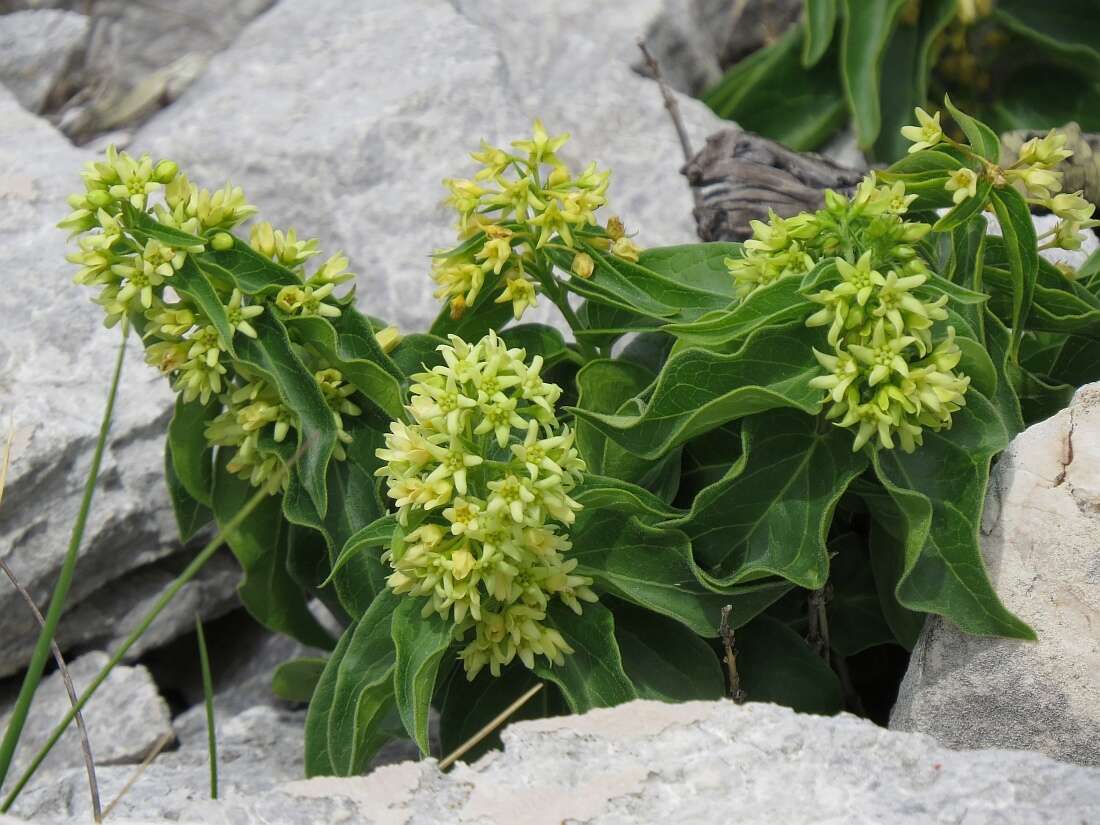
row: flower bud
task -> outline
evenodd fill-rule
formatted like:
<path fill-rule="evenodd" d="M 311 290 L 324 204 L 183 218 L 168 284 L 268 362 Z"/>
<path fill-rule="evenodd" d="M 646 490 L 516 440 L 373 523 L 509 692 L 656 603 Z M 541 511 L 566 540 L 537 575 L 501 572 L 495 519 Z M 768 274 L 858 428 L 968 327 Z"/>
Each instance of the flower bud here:
<path fill-rule="evenodd" d="M 226 251 L 232 248 L 234 244 L 233 236 L 225 232 L 218 232 L 213 237 L 211 241 L 212 248 L 218 251 Z"/>
<path fill-rule="evenodd" d="M 608 219 L 606 227 L 606 235 L 613 240 L 617 240 L 625 235 L 625 228 L 622 220 L 617 216 L 613 216 Z"/>
<path fill-rule="evenodd" d="M 114 199 L 106 190 L 93 190 L 87 194 L 86 198 L 87 202 L 99 208 L 105 207 L 113 203 Z"/>
<path fill-rule="evenodd" d="M 152 177 L 154 181 L 163 184 L 169 183 L 178 175 L 179 168 L 177 164 L 170 160 L 161 160 L 154 169 Z"/>
<path fill-rule="evenodd" d="M 379 330 L 375 333 L 375 337 L 383 352 L 388 354 L 400 343 L 402 336 L 397 327 L 392 325 Z"/>
<path fill-rule="evenodd" d="M 571 269 L 574 274 L 581 278 L 586 279 L 590 278 L 594 269 L 594 262 L 590 255 L 582 252 L 575 255 L 573 259 Z"/>

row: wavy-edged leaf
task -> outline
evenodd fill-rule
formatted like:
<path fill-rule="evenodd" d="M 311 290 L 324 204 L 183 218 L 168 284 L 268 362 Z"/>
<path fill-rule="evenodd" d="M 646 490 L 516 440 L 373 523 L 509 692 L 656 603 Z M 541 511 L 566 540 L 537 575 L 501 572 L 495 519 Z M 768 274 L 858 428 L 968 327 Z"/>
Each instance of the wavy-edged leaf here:
<path fill-rule="evenodd" d="M 561 332 L 553 327 L 537 323 L 528 323 L 509 327 L 500 333 L 501 338 L 510 347 L 523 349 L 526 354 L 526 360 L 530 361 L 537 356 L 543 359 L 545 368 L 549 368 L 563 360 L 581 361 L 580 356 L 573 350 L 568 347 Z"/>
<path fill-rule="evenodd" d="M 378 518 L 352 535 L 343 546 L 336 560 L 333 564 L 330 578 L 335 576 L 356 554 L 369 548 L 388 545 L 393 539 L 395 530 L 399 527 L 396 514 L 388 513 Z"/>
<path fill-rule="evenodd" d="M 814 415 L 820 408 L 821 392 L 809 386 L 809 381 L 820 372 L 811 350 L 823 335 L 820 331 L 806 328 L 801 321 L 784 326 L 763 328 L 751 335 L 739 350 L 730 354 L 718 354 L 699 348 L 686 349 L 671 355 L 658 378 L 651 398 L 637 415 L 608 415 L 574 409 L 576 416 L 589 422 L 634 454 L 646 458 L 658 458 L 674 447 L 710 429 L 754 413 L 789 406 Z"/>
<path fill-rule="evenodd" d="M 623 602 L 616 602 L 611 606 L 615 620 L 615 634 L 625 670 L 640 698 L 671 702 L 718 699 L 724 695 L 724 678 L 718 658 L 711 646 L 680 624 Z"/>
<path fill-rule="evenodd" d="M 174 470 L 179 481 L 187 492 L 197 501 L 210 507 L 213 481 L 213 450 L 209 445 L 205 436 L 205 426 L 220 411 L 220 404 L 213 401 L 205 405 L 195 401 L 185 404 L 180 396 L 176 401 L 172 418 L 168 426 L 167 445 L 170 451 Z"/>
<path fill-rule="evenodd" d="M 945 95 L 945 105 L 952 117 L 964 133 L 972 149 L 983 158 L 994 163 L 998 161 L 1000 153 L 1000 140 L 996 133 L 986 125 L 980 121 L 963 112 L 953 105 L 949 97 Z"/>
<path fill-rule="evenodd" d="M 597 586 L 625 600 L 680 622 L 700 636 L 713 637 L 718 635 L 721 609 L 727 605 L 732 607 L 731 626 L 740 626 L 764 610 L 791 588 L 784 583 L 774 581 L 752 586 L 728 586 L 723 593 L 707 583 L 694 562 L 691 544 L 686 534 L 676 529 L 651 526 L 637 518 L 616 513 L 592 510 L 580 513 L 570 535 L 574 544 L 569 556 L 578 562 L 576 573 L 593 578 Z"/>
<path fill-rule="evenodd" d="M 879 91 L 883 57 L 889 40 L 894 30 L 898 13 L 905 4 L 905 0 L 841 0 L 843 13 L 840 47 L 841 78 L 859 145 L 866 150 L 872 147 L 881 127 L 881 115 Z"/>
<path fill-rule="evenodd" d="M 727 296 L 732 301 L 734 296 L 733 280 L 724 262 L 727 257 L 740 257 L 742 253 L 741 243 L 719 242 L 707 242 L 644 249 L 639 256 L 639 265 L 673 280 L 708 292 Z"/>
<path fill-rule="evenodd" d="M 823 57 L 831 44 L 836 23 L 837 12 L 836 0 L 805 0 L 804 7 L 805 28 L 802 47 L 802 65 L 808 68 L 815 66 Z"/>
<path fill-rule="evenodd" d="M 614 634 L 614 619 L 611 612 L 599 603 L 585 604 L 583 616 L 578 616 L 555 599 L 548 612 L 547 623 L 558 631 L 575 652 L 566 656 L 563 665 L 548 665 L 543 657 L 537 658 L 535 671 L 540 677 L 556 684 L 560 689 L 569 709 L 575 713 L 583 713 L 594 708 L 614 706 L 637 698 L 637 692 L 623 669 L 621 656 Z"/>
<path fill-rule="evenodd" d="M 447 340 L 438 337 L 434 335 L 420 334 L 411 334 L 403 337 L 398 345 L 390 354 L 391 358 L 408 380 L 413 374 L 421 372 L 444 362 L 438 350 L 438 346 L 448 344 Z M 480 338 L 465 339 L 475 341 Z"/>
<path fill-rule="evenodd" d="M 812 589 L 823 587 L 830 573 L 826 540 L 834 508 L 850 482 L 868 466 L 865 454 L 852 452 L 852 433 L 797 411 L 778 410 L 745 418 L 742 427 L 742 456 L 723 479 L 699 493 L 688 516 L 667 523 L 690 535 L 696 557 L 713 579 L 727 586 L 776 574 L 800 586 Z"/>
<path fill-rule="evenodd" d="M 736 632 L 737 667 L 741 686 L 750 702 L 772 702 L 792 708 L 800 712 L 829 715 L 841 711 L 843 706 L 840 684 L 834 672 L 809 646 L 803 638 L 784 624 L 768 616 L 762 616 Z"/>
<path fill-rule="evenodd" d="M 327 663 L 327 659 L 314 657 L 301 657 L 281 663 L 276 669 L 272 677 L 272 692 L 279 698 L 289 702 L 304 703 L 310 701 L 319 683 Z"/>
<path fill-rule="evenodd" d="M 425 756 L 429 754 L 428 725 L 430 708 L 440 664 L 452 641 L 453 625 L 432 611 L 426 617 L 422 615 L 422 599 L 402 598 L 394 611 L 391 632 L 396 654 L 396 666 L 393 673 L 393 688 L 399 714 L 406 731 L 419 747 L 421 754 Z"/>
<path fill-rule="evenodd" d="M 662 329 L 677 338 L 685 345 L 720 347 L 744 338 L 756 330 L 764 327 L 778 325 L 805 318 L 815 306 L 801 294 L 802 276 L 788 275 L 756 290 L 744 300 L 737 303 L 728 309 L 711 312 L 692 322 L 665 325 Z"/>
<path fill-rule="evenodd" d="M 1030 309 L 1039 266 L 1036 233 L 1027 204 L 1021 194 L 1012 188 L 997 188 L 992 191 L 992 204 L 1000 225 L 1013 286 L 1013 297 L 1011 323 L 1013 352 L 1017 350 Z"/>
<path fill-rule="evenodd" d="M 233 244 L 231 248 L 219 251 L 211 248 L 198 257 L 198 265 L 215 277 L 228 280 L 231 285 L 248 295 L 259 297 L 272 296 L 285 286 L 293 286 L 302 284 L 301 278 L 291 270 L 269 259 L 252 249 L 247 242 L 233 235 Z"/>
<path fill-rule="evenodd" d="M 617 512 L 638 516 L 646 520 L 666 520 L 682 515 L 683 511 L 671 506 L 653 493 L 631 482 L 586 472 L 583 479 L 570 493 L 571 497 L 586 508 Z"/>
<path fill-rule="evenodd" d="M 1029 639 L 1035 635 L 1027 625 L 1004 608 L 990 583 L 979 545 L 979 529 L 991 458 L 1007 446 L 1010 434 L 991 402 L 971 387 L 965 408 L 955 413 L 952 428 L 936 432 L 925 430 L 923 445 L 913 453 L 879 450 L 874 455 L 875 474 L 889 493 L 905 522 L 904 568 L 895 590 L 899 603 L 911 609 L 943 615 L 969 633 Z"/>
<path fill-rule="evenodd" d="M 245 520 L 226 532 L 226 541 L 239 563 L 244 574 L 238 590 L 242 602 L 252 616 L 267 628 L 291 636 L 308 645 L 324 648 L 332 647 L 332 640 L 310 612 L 304 591 L 290 576 L 286 568 L 288 532 L 280 513 L 281 502 L 278 496 L 270 496 L 258 505 Z M 220 450 L 215 468 L 212 501 L 215 518 L 223 531 L 257 491 L 249 483 L 236 477 L 226 469 L 228 461 Z"/>

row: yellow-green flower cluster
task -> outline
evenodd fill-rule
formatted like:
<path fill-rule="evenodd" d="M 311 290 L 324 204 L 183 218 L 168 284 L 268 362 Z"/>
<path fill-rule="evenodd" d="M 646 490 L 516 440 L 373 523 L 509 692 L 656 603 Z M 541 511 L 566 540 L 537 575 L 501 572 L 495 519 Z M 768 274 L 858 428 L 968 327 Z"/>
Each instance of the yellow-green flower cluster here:
<path fill-rule="evenodd" d="M 549 136 L 540 120 L 535 122 L 531 139 L 513 141 L 510 151 L 482 143 L 481 150 L 470 155 L 481 167 L 472 178 L 444 180 L 449 195 L 444 202 L 456 212 L 460 246 L 435 253 L 431 276 L 437 285 L 436 297 L 449 303 L 452 315 L 459 318 L 479 296 L 488 277 L 500 277 L 500 290 L 496 303 L 511 303 L 516 320 L 535 304 L 539 284 L 551 276 L 552 264 L 542 251 L 555 237 L 564 248 L 574 249 L 579 236 L 624 258 L 636 261 L 639 249 L 624 233 L 602 228 L 594 213 L 605 205 L 610 172 L 598 170 L 594 162 L 575 175 L 557 154 L 570 135 Z M 581 251 L 576 257 L 584 256 L 572 270 L 582 278 L 591 275 L 591 259 Z"/>
<path fill-rule="evenodd" d="M 265 435 L 280 443 L 299 426 L 297 418 L 282 401 L 276 389 L 261 374 L 231 356 L 231 341 L 225 341 L 211 317 L 184 291 L 172 288 L 188 259 L 209 249 L 226 250 L 236 243 L 230 232 L 257 211 L 246 201 L 242 190 L 229 184 L 214 192 L 192 185 L 171 160 L 154 163 L 147 154 L 135 159 L 110 147 L 104 160 L 87 163 L 82 173 L 86 191 L 69 197 L 74 211 L 58 225 L 78 235 L 78 250 L 66 257 L 80 268 L 74 281 L 100 290 L 94 301 L 103 307 L 108 327 L 127 317 L 140 329 L 146 344 L 146 360 L 168 376 L 185 403 L 219 401 L 223 411 L 208 424 L 206 435 L 211 444 L 236 449 L 228 467 L 258 486 L 272 478 L 280 460 L 262 446 Z M 210 287 L 222 302 L 225 319 L 234 337 L 257 338 L 256 319 L 268 311 L 281 316 L 310 315 L 333 318 L 342 312 L 332 293 L 336 286 L 353 278 L 342 255 L 333 256 L 308 276 L 303 265 L 317 252 L 316 240 L 299 241 L 293 230 L 283 233 L 262 222 L 251 229 L 252 249 L 298 274 L 302 284 L 283 288 L 271 301 L 255 299 L 213 277 Z M 354 389 L 339 372 L 306 348 L 298 348 L 331 408 L 342 443 L 350 439 L 343 427 L 343 415 L 359 415 L 361 410 L 351 399 Z M 149 220 L 199 239 L 177 247 L 157 238 L 171 238 L 171 234 L 150 231 Z M 196 256 L 193 265 L 201 271 L 202 259 Z"/>
<path fill-rule="evenodd" d="M 528 667 L 534 667 L 536 655 L 559 665 L 571 649 L 559 633 L 545 623 L 549 603 L 556 598 L 580 614 L 582 601 L 595 601 L 590 579 L 575 574 L 576 560 L 566 558 L 571 545 L 566 533 L 581 506 L 568 495 L 586 469 L 574 446 L 574 433 L 556 420 L 555 404 L 562 390 L 541 378 L 542 358 L 536 355 L 528 364 L 523 349 L 510 349 L 492 332 L 473 345 L 451 335 L 451 344 L 439 346 L 445 363 L 415 376 L 408 409 L 413 423 L 394 421 L 378 456 L 387 463 L 377 473 L 384 477 L 406 534 L 386 555 L 393 571 L 387 582 L 395 592 L 427 597 L 423 615 L 435 612 L 455 623 L 457 637 L 471 637 L 460 655 L 470 680 L 487 665 L 494 675 L 517 657 Z"/>
<path fill-rule="evenodd" d="M 727 260 L 741 297 L 785 275 L 807 273 L 820 261 L 835 260 L 837 278 L 826 288 L 808 297 L 822 307 L 805 321 L 809 327 L 827 326 L 827 340 L 832 352 L 813 352 L 826 374 L 811 379 L 811 386 L 826 391 L 827 418 L 855 432 L 853 450 L 859 450 L 873 438 L 884 448 L 900 447 L 910 453 L 921 443 L 923 428 L 937 430 L 951 425 L 951 414 L 963 406 L 970 379 L 956 372 L 961 355 L 950 326 L 940 341 L 934 341 L 934 324 L 947 318 L 945 294 L 932 298 L 921 292 L 931 273 L 913 245 L 931 229 L 927 224 L 906 221 L 903 217 L 912 199 L 900 183 L 879 187 L 872 176 L 865 180 L 851 199 L 827 192 L 825 210 L 784 219 L 773 215 L 768 223 L 753 222 L 754 236 L 745 243 L 745 258 Z"/>

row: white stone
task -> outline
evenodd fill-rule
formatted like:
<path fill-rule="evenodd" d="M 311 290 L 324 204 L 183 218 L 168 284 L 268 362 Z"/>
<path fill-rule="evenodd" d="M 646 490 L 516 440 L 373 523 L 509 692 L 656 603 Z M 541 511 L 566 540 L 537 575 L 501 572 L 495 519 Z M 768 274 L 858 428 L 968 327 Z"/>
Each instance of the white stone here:
<path fill-rule="evenodd" d="M 967 636 L 948 622 L 930 616 L 918 641 L 891 718 L 891 728 L 929 733 L 951 748 L 998 747 L 1036 750 L 1064 760 L 1100 766 L 1100 456 L 1100 383 L 1081 388 L 1069 408 L 1019 434 L 999 460 L 992 477 L 982 529 L 983 554 L 994 585 L 1004 604 L 1037 631 L 1037 643 Z"/>
<path fill-rule="evenodd" d="M 41 111 L 51 90 L 69 67 L 75 56 L 82 51 L 89 28 L 89 17 L 65 10 L 42 9 L 19 11 L 0 16 L 0 83 L 8 88 L 25 108 L 32 112 Z"/>

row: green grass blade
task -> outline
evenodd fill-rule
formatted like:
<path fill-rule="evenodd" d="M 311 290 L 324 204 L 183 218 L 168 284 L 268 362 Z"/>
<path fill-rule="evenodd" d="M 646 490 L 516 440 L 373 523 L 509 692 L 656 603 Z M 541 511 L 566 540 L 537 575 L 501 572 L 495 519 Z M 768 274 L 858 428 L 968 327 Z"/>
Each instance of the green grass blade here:
<path fill-rule="evenodd" d="M 11 717 L 0 746 L 0 787 L 4 783 L 22 733 L 34 695 L 40 682 L 73 577 L 79 549 L 82 541 L 93 498 L 115 404 L 125 352 L 129 326 L 123 321 L 122 337 L 91 465 L 86 480 L 82 499 L 69 544 L 45 618 L 45 623 L 39 635 Z"/>
<path fill-rule="evenodd" d="M 266 487 L 257 491 L 237 515 L 226 524 L 196 556 L 192 561 L 164 591 L 138 625 L 123 642 L 80 696 L 79 700 L 66 714 L 37 753 L 18 781 L 0 805 L 0 813 L 7 813 L 18 796 L 72 722 L 75 716 L 87 703 L 131 648 L 184 586 L 193 579 L 206 563 L 225 542 L 225 536 L 237 528 L 268 495 Z M 281 472 L 287 472 L 297 459 L 296 455 Z M 277 475 L 271 482 L 277 487 L 280 479 Z"/>
<path fill-rule="evenodd" d="M 201 669 L 205 705 L 208 739 L 210 782 L 210 791 L 211 799 L 218 799 L 217 743 L 216 739 L 214 705 L 213 699 L 214 693 L 208 652 L 203 627 L 200 617 L 196 614 L 196 630 Z"/>

